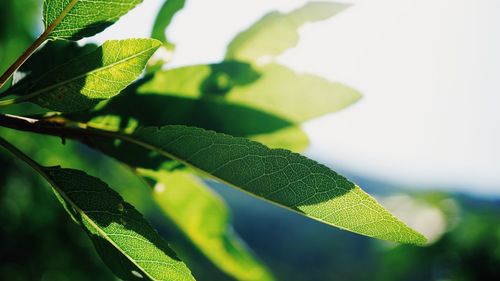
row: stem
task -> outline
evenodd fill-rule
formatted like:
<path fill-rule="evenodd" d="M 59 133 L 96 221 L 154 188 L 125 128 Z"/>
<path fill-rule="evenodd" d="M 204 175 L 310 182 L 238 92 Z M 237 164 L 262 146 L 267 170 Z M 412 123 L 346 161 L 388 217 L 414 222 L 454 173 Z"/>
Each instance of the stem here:
<path fill-rule="evenodd" d="M 0 78 L 0 88 L 4 86 L 7 81 L 12 75 L 38 48 L 49 36 L 52 32 L 59 24 L 79 0 L 74 0 L 69 3 L 61 13 L 45 30 L 31 46 L 26 49 L 22 55 L 10 66 Z"/>
<path fill-rule="evenodd" d="M 4 85 L 14 72 L 29 58 L 34 52 L 47 38 L 50 32 L 46 32 L 49 30 L 46 30 L 45 32 L 41 34 L 39 38 L 29 47 L 24 52 L 5 72 L 0 78 L 0 89 Z"/>
<path fill-rule="evenodd" d="M 35 119 L 13 115 L 7 114 L 0 114 L 0 126 L 22 131 L 31 132 L 42 134 L 74 139 L 85 141 L 87 136 L 94 136 L 118 139 L 127 139 L 127 137 L 117 132 L 88 127 L 84 124 L 75 122 L 69 122 L 66 120 L 61 118 L 45 119 Z"/>
<path fill-rule="evenodd" d="M 26 163 L 38 172 L 42 174 L 42 175 L 46 173 L 43 171 L 43 167 L 31 158 L 17 148 L 7 141 L 1 137 L 0 138 L 0 146 L 2 146 L 13 155 L 15 156 Z"/>

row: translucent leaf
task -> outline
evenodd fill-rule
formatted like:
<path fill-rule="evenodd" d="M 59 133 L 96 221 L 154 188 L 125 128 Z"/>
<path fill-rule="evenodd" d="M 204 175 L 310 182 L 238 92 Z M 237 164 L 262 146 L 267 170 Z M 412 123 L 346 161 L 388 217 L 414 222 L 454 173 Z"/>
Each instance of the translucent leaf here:
<path fill-rule="evenodd" d="M 88 175 L 81 171 L 72 169 L 65 169 L 58 167 L 43 167 L 1 137 L 0 144 L 18 158 L 28 164 L 51 184 L 53 191 L 72 219 L 80 225 L 90 237 L 104 261 L 114 272 L 119 277 L 126 280 L 193 280 L 189 270 L 170 248 L 167 244 L 135 208 L 123 200 L 119 194 L 114 191 L 105 183 L 99 179 Z"/>
<path fill-rule="evenodd" d="M 150 150 L 180 162 L 222 182 L 260 198 L 322 222 L 357 233 L 386 240 L 404 243 L 417 244 L 425 243 L 425 238 L 392 215 L 359 187 L 342 176 L 322 165 L 301 155 L 282 149 L 270 149 L 259 143 L 197 128 L 181 126 L 167 126 L 160 128 L 143 128 L 130 135 L 120 135 L 119 139 Z"/>
<path fill-rule="evenodd" d="M 298 29 L 307 22 L 314 22 L 328 19 L 346 8 L 349 5 L 329 2 L 308 2 L 305 6 L 286 14 L 278 12 L 272 12 L 266 15 L 261 19 L 249 28 L 236 36 L 227 48 L 226 59 L 234 59 L 252 62 L 259 62 L 263 59 L 266 60 L 277 55 L 294 46 L 298 43 L 299 39 Z"/>
<path fill-rule="evenodd" d="M 236 279 L 249 281 L 254 280 L 264 281 L 273 279 L 264 266 L 258 262 L 233 230 L 230 221 L 230 214 L 228 208 L 220 198 L 202 182 L 194 176 L 182 170 L 156 172 L 148 170 L 139 170 L 142 175 L 155 182 L 153 196 L 155 200 L 164 212 L 202 253 L 206 256 L 219 268 Z"/>
<path fill-rule="evenodd" d="M 77 40 L 97 34 L 115 22 L 122 16 L 132 9 L 143 0 L 120 0 L 104 1 L 82 0 L 44 0 L 43 13 L 44 24 L 46 29 L 52 24 L 56 23 L 56 26 L 50 34 L 50 38 L 55 39 L 60 39 Z"/>
<path fill-rule="evenodd" d="M 138 91 L 143 94 L 152 93 L 160 93 L 164 95 L 195 99 L 203 98 L 237 106 L 244 106 L 274 115 L 294 123 L 300 123 L 325 114 L 341 110 L 359 100 L 362 95 L 357 91 L 339 83 L 335 83 L 315 75 L 305 74 L 299 74 L 283 66 L 275 64 L 270 64 L 256 70 L 241 62 L 228 61 L 219 64 L 188 66 L 155 73 L 153 77 L 142 84 Z"/>
<path fill-rule="evenodd" d="M 71 215 L 86 231 L 92 239 L 103 259 L 119 277 L 128 280 L 137 280 L 141 279 L 154 280 L 193 280 L 188 268 L 180 261 L 166 243 L 158 234 L 131 205 L 123 201 L 121 197 L 102 181 L 77 170 L 55 167 L 43 168 L 44 175 L 51 184 L 57 196 Z M 116 258 L 122 259 L 126 264 L 117 262 Z"/>
<path fill-rule="evenodd" d="M 78 57 L 66 63 L 50 69 L 43 75 L 30 79 L 23 80 L 10 89 L 8 93 L 22 96 L 20 100 L 27 100 L 56 111 L 67 112 L 81 111 L 95 106 L 98 102 L 114 96 L 139 77 L 147 61 L 160 45 L 159 41 L 152 39 L 128 39 L 126 40 L 114 40 L 105 42 L 102 46 L 87 54 Z"/>

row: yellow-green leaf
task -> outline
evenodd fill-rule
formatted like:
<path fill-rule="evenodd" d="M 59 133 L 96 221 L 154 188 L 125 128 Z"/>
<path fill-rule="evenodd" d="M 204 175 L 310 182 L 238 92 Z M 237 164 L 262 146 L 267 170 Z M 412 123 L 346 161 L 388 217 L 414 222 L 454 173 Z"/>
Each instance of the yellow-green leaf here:
<path fill-rule="evenodd" d="M 87 54 L 78 57 L 66 63 L 48 70 L 45 74 L 35 78 L 23 80 L 10 89 L 9 93 L 21 96 L 19 100 L 27 100 L 56 111 L 67 112 L 81 111 L 95 106 L 98 102 L 113 97 L 138 78 L 147 62 L 151 56 L 162 43 L 153 39 L 127 39 L 125 40 L 114 40 L 105 42 L 102 46 Z"/>
<path fill-rule="evenodd" d="M 141 93 L 158 93 L 186 98 L 197 99 L 203 98 L 215 100 L 228 104 L 244 106 L 265 112 L 295 123 L 300 123 L 325 114 L 338 111 L 358 101 L 362 97 L 359 92 L 347 86 L 329 81 L 316 75 L 304 74 L 299 74 L 283 66 L 272 64 L 264 66 L 252 74 L 241 66 L 237 68 L 233 65 L 245 65 L 238 62 L 225 62 L 218 64 L 189 66 L 155 73 L 154 77 L 142 84 L 137 91 Z M 219 81 L 226 81 L 225 84 Z"/>

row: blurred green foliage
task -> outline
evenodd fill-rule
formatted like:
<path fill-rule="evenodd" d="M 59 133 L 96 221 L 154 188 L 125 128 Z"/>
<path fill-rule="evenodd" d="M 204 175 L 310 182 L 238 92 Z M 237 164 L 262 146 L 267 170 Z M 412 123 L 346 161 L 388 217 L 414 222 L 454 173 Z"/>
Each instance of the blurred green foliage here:
<path fill-rule="evenodd" d="M 35 32 L 38 26 L 42 22 L 38 22 L 40 17 L 38 15 L 41 7 L 38 0 L 2 0 L 0 4 L 0 73 L 3 73 L 21 54 L 33 41 L 36 35 Z M 8 87 L 9 83 L 0 89 L 0 93 Z"/>

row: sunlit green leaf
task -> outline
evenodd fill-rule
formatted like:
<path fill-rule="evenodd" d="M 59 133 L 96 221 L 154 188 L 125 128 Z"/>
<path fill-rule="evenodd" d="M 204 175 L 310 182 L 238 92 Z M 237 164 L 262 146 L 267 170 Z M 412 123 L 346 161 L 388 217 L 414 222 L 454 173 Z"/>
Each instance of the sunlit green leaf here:
<path fill-rule="evenodd" d="M 342 84 L 332 82 L 315 75 L 296 73 L 283 66 L 272 64 L 267 65 L 258 70 L 247 70 L 241 66 L 237 68 L 233 65 L 246 65 L 239 62 L 224 62 L 219 64 L 190 66 L 164 71 L 157 72 L 152 78 L 144 83 L 137 91 L 144 94 L 151 93 L 159 93 L 166 95 L 195 99 L 203 98 L 236 106 L 243 106 L 271 114 L 294 123 L 300 123 L 322 115 L 340 110 L 359 100 L 361 96 L 359 92 Z M 241 122 L 234 125 L 241 126 Z"/>
<path fill-rule="evenodd" d="M 50 167 L 43 169 L 44 176 L 51 184 L 57 196 L 71 215 L 86 231 L 92 239 L 103 259 L 119 277 L 128 280 L 148 279 L 153 280 L 194 280 L 186 266 L 180 261 L 168 245 L 148 223 L 134 207 L 127 203 L 105 183 L 78 170 Z M 117 263 L 116 256 L 118 251 L 124 257 L 123 261 L 129 261 L 125 269 L 123 263 Z"/>
<path fill-rule="evenodd" d="M 273 279 L 264 267 L 256 260 L 245 246 L 231 227 L 229 210 L 222 200 L 199 180 L 185 171 L 181 170 L 156 172 L 152 171 L 139 170 L 142 175 L 156 182 L 154 186 L 153 197 L 164 212 L 179 228 L 200 251 L 222 270 L 237 280 L 255 280 L 264 281 Z"/>
<path fill-rule="evenodd" d="M 129 39 L 108 41 L 100 47 L 90 53 L 76 58 L 64 64 L 47 71 L 44 75 L 16 84 L 16 87 L 11 88 L 10 93 L 22 96 L 22 100 L 28 100 L 46 108 L 63 112 L 70 112 L 84 110 L 92 107 L 100 101 L 114 96 L 139 77 L 147 61 L 160 45 L 159 41 L 152 39 Z"/>
<path fill-rule="evenodd" d="M 284 51 L 294 46 L 298 43 L 299 39 L 298 29 L 306 23 L 319 21 L 327 19 L 333 16 L 346 8 L 346 4 L 327 2 L 309 2 L 304 6 L 289 13 L 272 12 L 266 15 L 252 26 L 235 37 L 228 47 L 226 55 L 226 59 L 234 59 L 252 62 L 259 62 L 259 59 L 267 59 L 280 54 Z"/>
<path fill-rule="evenodd" d="M 114 23 L 122 16 L 132 9 L 143 0 L 121 0 L 103 1 L 81 0 L 44 0 L 43 13 L 44 24 L 46 29 L 55 22 L 57 25 L 50 34 L 50 38 L 57 39 L 61 39 L 78 40 L 84 37 L 95 35 Z"/>
<path fill-rule="evenodd" d="M 102 258 L 118 277 L 127 280 L 193 280 L 189 270 L 168 245 L 148 223 L 135 208 L 123 200 L 121 196 L 110 188 L 106 183 L 79 170 L 56 167 L 43 167 L 1 137 L 0 145 L 30 166 L 50 183 L 56 196 L 73 220 L 82 227 L 91 239 Z"/>
<path fill-rule="evenodd" d="M 137 145 L 178 161 L 222 182 L 260 198 L 322 222 L 360 234 L 391 241 L 414 244 L 422 244 L 426 241 L 424 237 L 401 222 L 382 207 L 359 187 L 342 176 L 322 165 L 301 155 L 282 149 L 270 149 L 259 143 L 197 128 L 181 126 L 166 126 L 161 128 L 142 128 L 130 135 L 121 135 L 120 139 Z"/>

